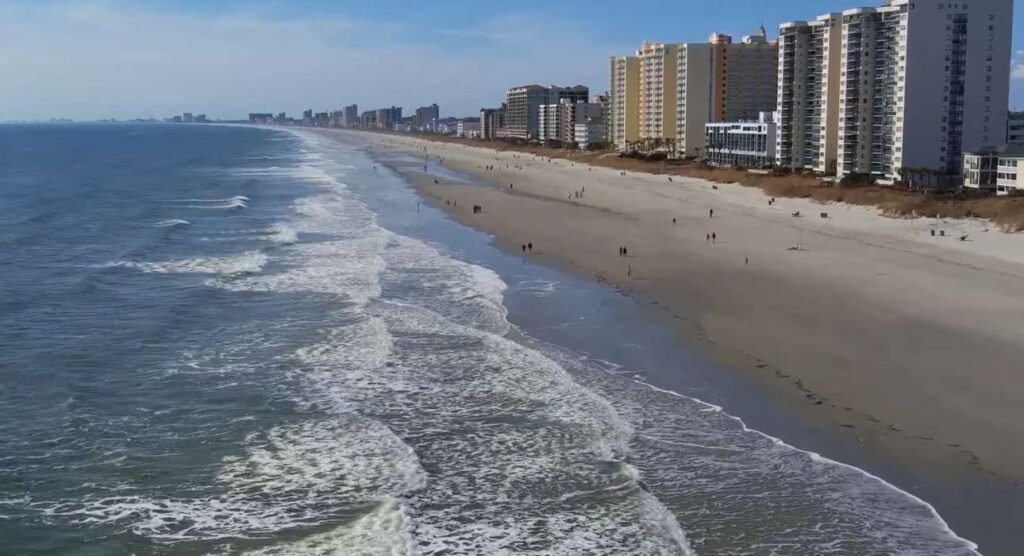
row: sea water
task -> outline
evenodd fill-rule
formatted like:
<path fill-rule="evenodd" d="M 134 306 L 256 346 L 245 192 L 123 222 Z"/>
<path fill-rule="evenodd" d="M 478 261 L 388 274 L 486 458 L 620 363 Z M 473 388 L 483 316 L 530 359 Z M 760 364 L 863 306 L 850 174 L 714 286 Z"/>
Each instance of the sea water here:
<path fill-rule="evenodd" d="M 309 133 L 221 126 L 67 125 L 0 127 L 0 499 L 0 553 L 503 554 L 971 554 L 975 545 L 952 532 L 929 504 L 869 474 L 799 449 L 754 430 L 693 392 L 660 389 L 643 380 L 642 371 L 540 339 L 528 326 L 572 327 L 610 318 L 614 307 L 586 302 L 602 298 L 576 280 L 502 253 L 485 237 L 420 204 L 410 186 L 359 148 Z M 545 316 L 509 314 L 542 303 Z"/>

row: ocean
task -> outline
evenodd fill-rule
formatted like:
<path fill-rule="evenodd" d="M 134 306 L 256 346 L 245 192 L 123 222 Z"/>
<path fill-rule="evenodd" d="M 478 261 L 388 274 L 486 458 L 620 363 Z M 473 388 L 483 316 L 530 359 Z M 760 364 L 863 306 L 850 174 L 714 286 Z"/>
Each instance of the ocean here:
<path fill-rule="evenodd" d="M 864 471 L 803 450 L 746 426 L 693 381 L 693 388 L 665 389 L 646 379 L 652 368 L 674 362 L 682 376 L 701 376 L 656 323 L 636 323 L 635 303 L 624 295 L 503 252 L 486 235 L 459 225 L 420 201 L 409 184 L 362 148 L 306 132 L 225 126 L 81 125 L 0 126 L 0 554 L 884 554 L 957 555 L 974 553 L 975 544 L 956 535 L 928 503 Z"/>

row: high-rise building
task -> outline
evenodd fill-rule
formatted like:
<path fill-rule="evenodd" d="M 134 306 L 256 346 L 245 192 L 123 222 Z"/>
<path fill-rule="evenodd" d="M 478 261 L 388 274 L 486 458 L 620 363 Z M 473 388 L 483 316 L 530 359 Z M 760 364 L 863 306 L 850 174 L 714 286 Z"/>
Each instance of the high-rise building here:
<path fill-rule="evenodd" d="M 733 122 L 747 120 L 756 120 L 761 112 L 774 111 L 776 106 L 778 49 L 778 43 L 768 41 L 766 30 L 762 25 L 754 35 L 745 36 L 736 44 L 729 35 L 714 33 L 710 38 L 713 74 L 711 83 L 712 91 L 712 105 L 711 122 Z"/>
<path fill-rule="evenodd" d="M 393 106 L 389 108 L 382 108 L 375 111 L 374 125 L 370 127 L 375 127 L 379 129 L 391 130 L 398 123 L 402 120 L 402 108 Z"/>
<path fill-rule="evenodd" d="M 509 89 L 506 95 L 505 128 L 507 137 L 516 139 L 525 140 L 536 138 L 539 134 L 538 111 L 540 106 L 547 103 L 548 97 L 548 88 L 538 85 L 528 85 Z"/>
<path fill-rule="evenodd" d="M 413 129 L 419 131 L 435 131 L 436 124 L 440 117 L 438 105 L 436 103 L 429 106 L 421 107 L 416 109 L 412 124 Z"/>
<path fill-rule="evenodd" d="M 678 77 L 677 70 L 679 45 L 671 44 L 645 42 L 636 54 L 640 64 L 639 97 L 640 104 L 639 113 L 639 137 L 641 141 L 650 141 L 660 145 L 675 140 L 677 124 L 677 87 Z"/>
<path fill-rule="evenodd" d="M 564 99 L 574 103 L 581 101 L 586 102 L 589 98 L 589 89 L 581 85 L 570 87 L 528 85 L 509 89 L 506 95 L 505 120 L 505 137 L 523 140 L 537 140 L 540 134 L 539 125 L 539 114 L 540 106 L 547 104 L 556 104 Z"/>
<path fill-rule="evenodd" d="M 705 140 L 705 124 L 714 121 L 735 121 L 756 119 L 761 112 L 774 111 L 776 106 L 777 43 L 769 42 L 764 27 L 735 44 L 730 36 L 716 33 L 705 43 L 670 44 L 645 42 L 632 58 L 612 58 L 609 120 L 609 138 L 620 149 L 638 141 L 647 149 L 664 149 L 683 156 L 696 156 L 701 153 Z M 630 119 L 636 113 L 636 131 L 634 135 Z"/>
<path fill-rule="evenodd" d="M 830 44 L 827 59 L 832 61 L 833 49 L 839 49 L 838 109 L 836 172 L 840 178 L 853 174 L 863 174 L 896 181 L 907 171 L 925 168 L 958 175 L 963 168 L 962 153 L 1001 141 L 1005 137 L 1009 86 L 1012 0 L 885 0 L 881 6 L 846 10 L 841 13 L 839 44 Z M 780 143 L 794 136 L 793 127 L 800 124 L 797 120 L 780 118 Z M 782 66 L 783 79 L 798 79 L 798 74 L 786 75 Z M 778 154 L 784 161 L 787 155 L 782 148 Z M 829 95 L 818 94 L 825 104 Z M 819 86 L 831 86 L 830 79 Z"/>
<path fill-rule="evenodd" d="M 602 105 L 598 103 L 582 102 L 573 102 L 568 98 L 563 98 L 559 103 L 541 105 L 538 110 L 538 125 L 539 129 L 538 140 L 542 142 L 563 145 L 575 142 L 575 125 L 592 120 L 600 121 L 602 117 Z"/>
<path fill-rule="evenodd" d="M 842 14 L 825 14 L 810 22 L 791 22 L 780 25 L 778 65 L 776 164 L 781 167 L 810 170 L 822 174 L 835 174 L 838 137 L 842 26 Z"/>
<path fill-rule="evenodd" d="M 499 131 L 504 129 L 505 125 L 504 123 L 505 105 L 499 108 L 483 108 L 480 112 L 480 120 L 481 124 L 480 137 L 483 139 L 495 139 L 499 137 Z"/>
<path fill-rule="evenodd" d="M 711 120 L 712 110 L 711 88 L 712 72 L 712 53 L 710 44 L 702 43 L 688 43 L 679 45 L 678 52 L 676 91 L 677 105 L 675 151 L 678 155 L 685 157 L 695 157 L 701 154 L 705 144 L 705 124 Z"/>
<path fill-rule="evenodd" d="M 369 129 L 377 127 L 377 110 L 369 110 L 363 112 L 360 116 L 359 126 L 363 129 Z"/>
<path fill-rule="evenodd" d="M 194 120 L 193 113 L 187 112 L 185 112 L 182 119 L 184 124 L 185 123 L 194 123 Z"/>
<path fill-rule="evenodd" d="M 627 146 L 639 140 L 640 103 L 639 98 L 640 68 L 639 59 L 635 57 L 611 57 L 610 69 L 609 109 L 606 116 L 607 133 L 610 144 L 621 150 L 625 150 Z"/>
<path fill-rule="evenodd" d="M 313 113 L 313 109 L 308 109 L 303 112 L 303 125 L 308 126 L 313 125 L 314 120 Z"/>
<path fill-rule="evenodd" d="M 359 123 L 359 113 L 357 104 L 354 104 L 344 107 L 343 124 L 344 127 L 357 127 Z"/>

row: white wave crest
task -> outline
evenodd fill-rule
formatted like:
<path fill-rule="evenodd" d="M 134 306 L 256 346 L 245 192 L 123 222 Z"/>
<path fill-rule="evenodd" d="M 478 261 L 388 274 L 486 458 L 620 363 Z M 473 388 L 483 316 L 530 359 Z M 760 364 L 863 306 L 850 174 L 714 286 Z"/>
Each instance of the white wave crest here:
<path fill-rule="evenodd" d="M 173 261 L 155 262 L 131 261 L 115 261 L 101 266 L 105 268 L 126 268 L 133 269 L 148 273 L 188 273 L 233 275 L 259 272 L 267 262 L 267 256 L 257 251 L 250 251 L 234 257 L 214 258 L 196 258 Z"/>
<path fill-rule="evenodd" d="M 270 230 L 268 236 L 270 239 L 276 243 L 288 245 L 296 243 L 298 240 L 297 232 L 292 228 L 283 224 L 275 224 Z"/>
<path fill-rule="evenodd" d="M 170 227 L 182 225 L 188 225 L 192 223 L 188 220 L 178 219 L 167 219 L 158 222 L 153 225 L 156 227 Z"/>
<path fill-rule="evenodd" d="M 194 203 L 183 205 L 183 208 L 202 209 L 238 209 L 247 208 L 250 198 L 244 195 L 237 195 L 232 197 L 220 199 L 180 199 L 173 202 L 178 203 Z"/>

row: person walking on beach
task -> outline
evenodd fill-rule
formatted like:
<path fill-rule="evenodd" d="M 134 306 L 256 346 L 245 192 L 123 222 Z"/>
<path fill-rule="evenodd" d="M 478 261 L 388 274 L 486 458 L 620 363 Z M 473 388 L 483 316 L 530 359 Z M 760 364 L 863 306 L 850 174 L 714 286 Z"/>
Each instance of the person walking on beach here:
<path fill-rule="evenodd" d="M 673 226 L 676 226 L 677 222 L 677 220 L 674 216 L 672 220 Z"/>
<path fill-rule="evenodd" d="M 716 233 L 712 233 L 711 236 L 712 239 L 712 243 L 716 243 L 717 241 L 717 235 Z"/>
<path fill-rule="evenodd" d="M 627 277 L 631 277 L 632 273 L 632 270 L 631 265 L 627 265 Z"/>
<path fill-rule="evenodd" d="M 526 244 L 522 244 L 521 249 L 522 247 L 522 251 L 525 255 L 527 248 Z"/>
<path fill-rule="evenodd" d="M 710 243 L 711 237 L 711 235 L 710 234 L 706 234 L 706 243 Z"/>
<path fill-rule="evenodd" d="M 532 252 L 532 242 L 529 242 L 527 245 L 528 250 L 531 252 Z"/>
<path fill-rule="evenodd" d="M 714 216 L 714 211 L 715 210 L 711 209 L 709 211 L 709 218 L 713 218 Z"/>
<path fill-rule="evenodd" d="M 628 251 L 627 247 L 624 246 L 622 249 L 623 253 L 623 257 L 628 257 Z"/>

